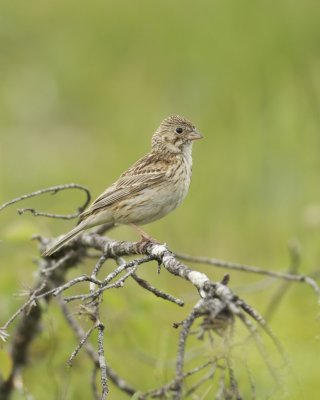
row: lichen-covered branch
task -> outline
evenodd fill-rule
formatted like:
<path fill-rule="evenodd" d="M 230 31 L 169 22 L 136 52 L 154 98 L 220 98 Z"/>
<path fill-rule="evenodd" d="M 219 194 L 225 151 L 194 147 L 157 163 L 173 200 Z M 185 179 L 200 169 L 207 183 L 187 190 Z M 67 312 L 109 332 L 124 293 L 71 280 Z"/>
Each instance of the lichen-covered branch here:
<path fill-rule="evenodd" d="M 241 324 L 253 341 L 265 368 L 269 373 L 278 389 L 281 385 L 277 370 L 264 340 L 268 336 L 282 361 L 282 365 L 287 365 L 285 352 L 264 318 L 249 304 L 235 294 L 229 286 L 230 276 L 226 274 L 220 282 L 200 271 L 191 268 L 182 261 L 207 264 L 233 270 L 239 270 L 269 276 L 289 282 L 303 282 L 309 284 L 319 297 L 320 291 L 316 282 L 308 276 L 298 275 L 295 268 L 287 272 L 275 272 L 259 268 L 202 257 L 194 257 L 183 254 L 175 254 L 166 245 L 144 240 L 137 242 L 117 241 L 102 235 L 112 226 L 101 226 L 94 232 L 85 232 L 49 258 L 39 257 L 37 278 L 24 303 L 0 328 L 0 338 L 9 342 L 12 365 L 9 376 L 5 379 L 0 377 L 0 400 L 8 400 L 16 388 L 15 383 L 20 378 L 22 369 L 26 367 L 31 343 L 37 337 L 42 316 L 42 305 L 45 300 L 48 309 L 52 301 L 56 301 L 59 305 L 63 316 L 74 333 L 78 343 L 72 353 L 65 355 L 66 361 L 71 367 L 75 357 L 83 353 L 87 354 L 92 372 L 91 385 L 94 398 L 103 400 L 109 397 L 114 389 L 110 383 L 126 394 L 142 400 L 152 398 L 179 400 L 198 393 L 209 382 L 216 382 L 215 399 L 240 399 L 244 391 L 250 391 L 253 399 L 256 395 L 256 387 L 249 366 L 245 363 L 245 369 L 249 377 L 249 387 L 243 388 L 233 356 L 234 349 L 239 345 L 235 339 L 235 331 Z M 180 332 L 176 345 L 175 368 L 168 380 L 158 387 L 143 390 L 127 382 L 131 381 L 130 370 L 125 377 L 115 372 L 109 360 L 104 344 L 108 334 L 108 322 L 101 318 L 102 307 L 108 307 L 108 302 L 104 301 L 110 292 L 116 290 L 120 297 L 129 280 L 133 280 L 137 285 L 137 289 L 151 293 L 161 301 L 165 300 L 182 307 L 185 301 L 169 294 L 139 276 L 141 266 L 155 261 L 158 272 L 162 267 L 175 279 L 182 279 L 188 282 L 199 298 L 183 320 L 173 325 Z M 217 338 L 223 342 L 223 350 L 212 356 L 204 363 L 200 360 L 196 367 L 189 368 L 186 362 L 190 340 L 196 335 L 197 340 L 207 341 L 211 346 L 215 346 Z M 95 258 L 96 263 L 88 274 L 67 279 L 67 271 L 86 261 L 88 257 Z M 79 315 L 85 315 L 91 322 L 91 327 L 85 331 L 75 317 L 69 310 L 69 303 L 79 301 Z M 64 188 L 57 186 L 20 197 L 5 204 L 0 210 L 21 200 L 48 192 L 56 193 Z M 40 254 L 54 242 L 55 238 L 44 238 L 37 236 Z M 291 264 L 296 265 L 299 261 L 296 253 Z M 72 184 L 63 189 L 75 188 L 86 189 Z M 36 210 L 33 215 L 45 215 Z M 97 338 L 95 343 L 93 332 L 97 332 Z M 146 323 L 153 317 L 147 315 Z M 87 203 L 90 197 L 87 192 Z M 105 267 L 108 260 L 108 271 Z"/>

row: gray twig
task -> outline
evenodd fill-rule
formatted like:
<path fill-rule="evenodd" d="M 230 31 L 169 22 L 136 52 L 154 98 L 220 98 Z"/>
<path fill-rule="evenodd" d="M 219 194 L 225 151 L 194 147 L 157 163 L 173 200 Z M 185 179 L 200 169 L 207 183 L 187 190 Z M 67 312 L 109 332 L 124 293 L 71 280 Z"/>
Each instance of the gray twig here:
<path fill-rule="evenodd" d="M 160 290 L 151 285 L 150 283 L 140 277 L 134 272 L 131 276 L 140 286 L 154 294 L 156 296 L 172 302 L 180 306 L 184 306 L 184 301 L 176 298 L 175 297 Z"/>
<path fill-rule="evenodd" d="M 270 321 L 271 317 L 277 308 L 280 304 L 290 286 L 291 282 L 286 280 L 278 287 L 276 291 L 271 298 L 267 309 L 264 315 L 266 320 Z M 291 275 L 295 275 L 299 268 L 301 260 L 300 248 L 299 243 L 295 240 L 291 240 L 288 244 L 289 253 L 290 259 L 290 264 L 288 272 Z"/>
<path fill-rule="evenodd" d="M 38 211 L 33 208 L 28 208 L 18 209 L 18 213 L 22 214 L 25 212 L 31 212 L 35 216 L 40 216 L 52 218 L 67 219 L 72 219 L 77 218 L 90 202 L 91 198 L 90 191 L 85 187 L 78 184 L 72 183 L 70 184 L 60 185 L 42 189 L 31 193 L 20 196 L 5 203 L 0 207 L 0 212 L 7 207 L 18 202 L 47 193 L 55 194 L 63 190 L 76 189 L 83 190 L 86 194 L 86 199 L 84 204 L 78 208 L 77 212 L 70 214 L 55 214 Z"/>
<path fill-rule="evenodd" d="M 318 297 L 318 301 L 320 305 L 320 288 L 316 281 L 309 276 L 292 273 L 274 271 L 253 266 L 231 262 L 226 261 L 218 259 L 199 256 L 191 256 L 186 254 L 180 253 L 175 253 L 179 259 L 191 262 L 210 265 L 216 267 L 245 272 L 259 274 L 269 276 L 271 277 L 288 281 L 306 283 L 314 290 Z"/>
<path fill-rule="evenodd" d="M 95 398 L 106 399 L 109 392 L 109 381 L 113 382 L 119 389 L 132 396 L 137 391 L 113 371 L 106 361 L 104 343 L 105 326 L 100 316 L 103 294 L 107 290 L 123 287 L 128 278 L 132 277 L 140 286 L 157 296 L 183 306 L 183 301 L 161 291 L 139 276 L 137 272 L 141 265 L 155 260 L 170 274 L 187 281 L 199 292 L 199 300 L 185 319 L 174 327 L 180 328 L 174 378 L 160 388 L 138 394 L 140 399 L 170 395 L 174 399 L 180 399 L 187 394 L 191 395 L 205 382 L 215 377 L 215 370 L 219 367 L 217 359 L 211 360 L 206 366 L 212 365 L 212 369 L 187 391 L 185 389 L 185 381 L 187 377 L 205 368 L 203 365 L 188 372 L 184 372 L 188 341 L 194 326 L 198 326 L 198 338 L 203 339 L 214 334 L 225 339 L 227 347 L 231 349 L 233 344 L 227 341 L 232 338 L 236 320 L 240 320 L 252 336 L 268 370 L 279 386 L 279 381 L 276 371 L 265 348 L 261 335 L 258 331 L 258 326 L 272 340 L 276 349 L 286 361 L 284 352 L 279 342 L 263 318 L 248 304 L 241 299 L 228 287 L 229 275 L 225 275 L 220 282 L 213 282 L 207 275 L 184 264 L 164 245 L 148 241 L 132 242 L 116 241 L 96 233 L 85 233 L 54 257 L 41 259 L 39 266 L 38 282 L 30 293 L 30 297 L 24 304 L 7 322 L 0 333 L 5 338 L 7 334 L 7 329 L 18 316 L 22 314 L 24 324 L 16 335 L 16 345 L 23 357 L 23 361 L 14 358 L 14 364 L 9 382 L 5 382 L 9 388 L 7 399 L 13 389 L 13 382 L 18 372 L 25 363 L 28 347 L 37 331 L 33 329 L 32 336 L 27 339 L 25 344 L 19 347 L 18 339 L 25 334 L 23 329 L 32 322 L 38 326 L 41 316 L 41 310 L 38 304 L 40 299 L 44 297 L 48 304 L 53 296 L 58 301 L 64 315 L 79 341 L 69 360 L 69 365 L 82 349 L 86 351 L 94 365 L 92 377 L 92 388 Z M 237 399 L 241 398 L 238 378 L 232 362 L 231 352 L 218 358 L 226 365 L 220 376 L 221 380 L 220 390 L 216 395 L 216 399 L 230 396 Z M 291 281 L 305 282 L 312 286 L 319 296 L 319 288 L 313 280 L 306 276 L 272 272 L 233 263 L 220 262 L 220 266 L 260 273 Z M 66 272 L 85 259 L 87 248 L 98 250 L 100 256 L 90 273 L 66 281 Z M 85 333 L 68 310 L 66 302 L 77 299 L 81 300 L 80 313 L 88 316 L 94 325 Z M 89 290 L 85 293 L 62 298 L 62 293 L 72 287 L 76 287 L 83 282 L 89 282 Z M 110 273 L 104 273 L 103 265 L 110 259 L 119 263 Z M 97 351 L 90 342 L 89 338 L 96 328 L 98 332 Z M 39 238 L 40 252 L 48 244 L 48 239 Z M 96 383 L 96 375 L 99 369 L 101 387 L 98 391 Z M 227 370 L 230 380 L 223 379 Z M 127 256 L 136 258 L 130 261 L 123 258 Z M 36 323 L 31 319 L 36 312 Z M 30 316 L 23 311 L 31 309 Z M 0 392 L 4 385 L 0 381 Z M 214 265 L 211 258 L 209 264 Z M 190 261 L 196 261 L 193 257 Z M 215 266 L 218 260 L 214 260 Z M 20 355 L 16 352 L 16 358 Z M 195 324 L 196 320 L 201 322 Z"/>
<path fill-rule="evenodd" d="M 107 369 L 105 357 L 104 346 L 104 325 L 99 321 L 97 325 L 98 333 L 98 347 L 99 363 L 101 378 L 102 393 L 101 400 L 105 400 L 107 396 L 109 391 L 108 385 L 107 374 Z"/>
<path fill-rule="evenodd" d="M 75 334 L 80 342 L 86 334 L 82 327 L 78 323 L 73 315 L 69 311 L 67 306 L 65 302 L 58 295 L 57 300 L 58 302 L 63 314 L 69 325 Z M 131 396 L 138 391 L 130 385 L 113 370 L 110 366 L 106 365 L 106 371 L 107 375 L 114 384 L 121 390 Z M 100 368 L 99 357 L 98 353 L 91 344 L 87 340 L 84 344 L 84 348 L 87 354 L 97 368 L 97 371 L 95 371 L 94 376 L 95 378 L 97 372 Z M 95 384 L 92 386 L 95 387 L 95 392 L 98 393 L 97 389 Z"/>
<path fill-rule="evenodd" d="M 75 357 L 76 357 L 80 350 L 87 341 L 91 335 L 92 333 L 97 327 L 96 325 L 93 325 L 86 333 L 82 339 L 80 341 L 76 348 L 72 353 L 67 363 L 70 366 L 72 366 L 73 361 Z"/>

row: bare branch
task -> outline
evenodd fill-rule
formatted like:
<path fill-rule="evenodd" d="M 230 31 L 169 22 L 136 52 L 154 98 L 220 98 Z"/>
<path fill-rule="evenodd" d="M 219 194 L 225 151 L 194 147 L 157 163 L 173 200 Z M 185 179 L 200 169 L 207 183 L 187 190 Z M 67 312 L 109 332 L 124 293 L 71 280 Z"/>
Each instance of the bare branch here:
<path fill-rule="evenodd" d="M 184 306 L 184 301 L 181 300 L 176 298 L 169 294 L 165 293 L 151 285 L 150 283 L 140 277 L 135 273 L 132 273 L 132 278 L 142 287 L 147 290 L 151 292 L 156 296 L 172 302 L 180 306 Z"/>
<path fill-rule="evenodd" d="M 44 289 L 46 285 L 45 281 L 41 283 L 41 286 L 30 292 L 30 296 L 27 302 L 24 303 L 9 319 L 1 328 L 2 333 L 3 332 L 7 332 L 6 331 L 8 328 L 14 321 L 18 316 L 31 306 L 36 308 L 36 300 L 39 299 L 39 295 Z M 5 335 L 6 338 L 9 335 Z"/>
<path fill-rule="evenodd" d="M 69 365 L 84 349 L 93 364 L 91 383 L 93 394 L 96 399 L 107 399 L 109 392 L 109 381 L 113 382 L 122 391 L 131 395 L 135 394 L 140 399 L 169 397 L 176 400 L 192 395 L 208 381 L 220 379 L 220 390 L 216 394 L 216 398 L 231 398 L 240 399 L 242 389 L 232 353 L 235 326 L 239 322 L 243 324 L 253 339 L 267 369 L 278 386 L 280 381 L 270 353 L 266 349 L 264 342 L 265 336 L 269 337 L 286 364 L 286 357 L 281 345 L 261 315 L 250 305 L 236 295 L 228 285 L 230 279 L 229 275 L 225 275 L 220 282 L 214 282 L 207 275 L 184 264 L 164 245 L 148 241 L 132 242 L 116 241 L 96 233 L 88 233 L 84 233 L 52 257 L 43 258 L 38 262 L 39 269 L 38 280 L 27 301 L 7 322 L 0 333 L 4 338 L 8 335 L 7 329 L 20 314 L 24 324 L 33 323 L 37 329 L 41 318 L 40 299 L 44 299 L 48 304 L 52 298 L 57 301 L 70 327 L 75 333 L 79 342 L 69 358 Z M 131 276 L 140 287 L 157 296 L 181 306 L 183 301 L 161 291 L 139 276 L 139 270 L 144 263 L 156 262 L 163 267 L 161 272 L 173 275 L 179 279 L 183 279 L 193 286 L 199 295 L 198 301 L 183 321 L 173 326 L 180 329 L 178 342 L 174 377 L 159 388 L 140 393 L 113 371 L 105 356 L 104 337 L 108 332 L 100 315 L 105 315 L 101 308 L 108 306 L 108 301 L 103 301 L 108 295 L 107 290 L 122 288 Z M 189 337 L 195 333 L 198 340 L 209 340 L 214 345 L 213 337 L 218 336 L 225 344 L 225 352 L 217 357 L 186 372 L 185 367 L 189 344 Z M 311 278 L 292 274 L 267 271 L 238 264 L 219 261 L 221 267 L 228 265 L 235 269 L 264 274 L 289 281 L 308 282 L 319 295 L 319 288 Z M 87 249 L 95 249 L 98 253 L 97 260 L 88 275 L 81 275 L 66 281 L 66 272 L 87 258 Z M 68 311 L 66 303 L 74 300 L 80 300 L 79 313 L 88 317 L 93 322 L 91 327 L 86 333 Z M 23 362 L 14 361 L 10 379 L 8 393 L 12 392 L 14 380 L 25 363 L 28 347 L 38 331 L 34 330 L 31 336 L 22 347 L 16 346 L 24 357 Z M 62 293 L 71 288 L 80 288 L 84 282 L 89 282 L 83 292 L 62 299 Z M 185 383 L 187 378 L 199 371 L 203 371 L 197 382 L 187 389 Z M 41 253 L 52 240 L 38 237 Z M 90 343 L 95 328 L 99 338 L 95 347 Z M 113 265 L 113 270 L 106 272 L 106 262 Z M 255 388 L 250 378 L 252 396 L 255 396 Z M 99 370 L 100 376 L 100 383 L 97 388 L 97 374 Z M 218 260 L 209 259 L 212 266 Z M 37 312 L 36 322 L 31 317 Z M 19 336 L 26 334 L 20 329 Z M 200 263 L 205 258 L 197 258 Z M 0 381 L 0 389 L 5 386 Z M 209 370 L 204 371 L 207 366 Z"/>
<path fill-rule="evenodd" d="M 276 292 L 275 292 L 270 300 L 268 307 L 264 315 L 265 319 L 269 321 L 276 309 L 280 304 L 290 286 L 291 281 L 285 281 L 278 287 Z M 290 275 L 297 274 L 300 265 L 301 259 L 301 252 L 299 244 L 296 240 L 291 240 L 288 244 L 289 253 L 290 259 L 290 264 L 288 272 Z"/>
<path fill-rule="evenodd" d="M 56 297 L 64 316 L 67 321 L 77 337 L 80 342 L 85 335 L 85 332 L 81 326 L 77 322 L 73 315 L 69 311 L 64 301 L 60 297 Z M 110 379 L 119 389 L 132 396 L 132 395 L 138 391 L 130 385 L 116 373 L 110 366 L 106 365 L 107 375 Z M 88 341 L 84 342 L 84 348 L 92 361 L 99 371 L 99 357 L 98 353 Z M 93 376 L 96 376 L 96 370 Z"/>
<path fill-rule="evenodd" d="M 104 325 L 99 321 L 98 326 L 97 324 L 98 334 L 98 344 L 99 366 L 101 375 L 101 379 L 102 393 L 101 400 L 105 400 L 107 396 L 109 391 L 108 385 L 107 374 L 107 369 L 105 357 L 104 346 Z"/>
<path fill-rule="evenodd" d="M 185 379 L 196 374 L 197 373 L 211 366 L 211 371 L 206 375 L 205 379 L 203 378 L 199 381 L 186 392 L 186 396 L 188 396 L 197 390 L 202 384 L 211 379 L 214 375 L 215 371 L 217 367 L 216 362 L 217 364 L 217 359 L 212 360 L 208 362 L 190 370 L 183 374 L 183 378 Z M 158 388 L 150 390 L 142 395 L 140 395 L 139 399 L 148 398 L 148 397 L 155 398 L 162 398 L 166 395 L 170 393 L 174 390 L 176 384 L 174 379 L 168 383 Z"/>
<path fill-rule="evenodd" d="M 73 351 L 67 363 L 70 366 L 72 366 L 73 361 L 75 357 L 76 357 L 80 350 L 87 341 L 91 335 L 92 333 L 97 327 L 96 325 L 93 325 L 86 333 L 79 343 L 75 350 Z"/>
<path fill-rule="evenodd" d="M 253 266 L 225 261 L 223 260 L 205 257 L 197 256 L 191 256 L 186 254 L 180 253 L 175 253 L 179 259 L 191 262 L 210 265 L 216 267 L 258 274 L 265 275 L 279 279 L 282 279 L 288 281 L 306 283 L 313 288 L 318 297 L 318 301 L 320 305 L 320 288 L 316 282 L 311 277 L 304 275 L 299 275 L 291 273 L 273 271 Z"/>
<path fill-rule="evenodd" d="M 22 214 L 25 212 L 31 212 L 35 216 L 40 216 L 52 218 L 67 219 L 67 220 L 77 218 L 90 202 L 91 198 L 90 191 L 85 187 L 81 185 L 72 183 L 70 184 L 60 185 L 38 190 L 34 192 L 20 196 L 5 203 L 0 207 L 0 212 L 7 207 L 18 202 L 47 193 L 55 194 L 61 191 L 65 190 L 74 189 L 78 189 L 84 191 L 86 194 L 86 199 L 84 204 L 78 208 L 77 212 L 70 214 L 55 214 L 38 211 L 33 208 L 28 208 L 18 209 L 18 213 Z"/>

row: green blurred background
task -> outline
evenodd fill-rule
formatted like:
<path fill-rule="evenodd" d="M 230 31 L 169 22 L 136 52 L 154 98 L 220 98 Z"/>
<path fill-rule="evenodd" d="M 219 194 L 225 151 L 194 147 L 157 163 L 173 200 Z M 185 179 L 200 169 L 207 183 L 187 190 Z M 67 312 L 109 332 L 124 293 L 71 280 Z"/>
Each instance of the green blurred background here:
<path fill-rule="evenodd" d="M 89 187 L 94 198 L 129 165 L 149 150 L 151 134 L 165 116 L 177 112 L 192 120 L 206 138 L 194 145 L 194 173 L 189 195 L 183 205 L 171 215 L 147 227 L 148 233 L 166 243 L 173 250 L 225 259 L 277 270 L 287 270 L 289 263 L 287 244 L 292 238 L 300 242 L 302 261 L 299 272 L 307 275 L 319 269 L 320 205 L 319 169 L 320 129 L 320 3 L 312 0 L 299 1 L 167 1 L 84 1 L 58 0 L 34 1 L 2 0 L 0 6 L 0 203 L 37 189 L 63 183 L 77 182 Z M 159 385 L 171 376 L 178 334 L 170 325 L 184 318 L 198 297 L 190 285 L 170 276 L 164 270 L 158 278 L 155 266 L 142 267 L 143 274 L 157 286 L 186 300 L 188 306 L 182 309 L 154 298 L 132 283 L 105 298 L 106 356 L 130 383 L 145 389 Z M 287 399 L 319 399 L 319 328 L 316 298 L 311 289 L 301 284 L 293 284 L 271 322 L 271 327 L 285 347 L 297 378 L 294 383 L 289 378 Z M 24 373 L 25 385 L 37 399 L 68 399 L 91 398 L 88 382 L 91 372 L 85 356 L 80 355 L 72 370 L 66 370 L 65 361 L 77 343 L 53 305 L 51 312 L 46 314 L 41 334 L 32 347 L 31 365 Z M 38 256 L 36 244 L 30 241 L 31 234 L 56 235 L 70 229 L 74 223 L 16 215 L 14 206 L 1 214 L 0 225 L 0 307 L 1 325 L 22 301 L 12 296 L 23 286 L 32 285 L 35 268 L 32 260 Z M 279 283 L 254 276 L 232 272 L 230 287 L 263 314 Z M 82 194 L 67 192 L 26 202 L 18 206 L 33 206 L 53 212 L 71 212 L 83 202 Z M 273 385 L 253 344 L 245 349 L 256 379 L 258 398 L 266 398 Z M 137 237 L 130 229 L 123 227 L 113 231 L 114 237 L 134 241 Z M 197 265 L 214 280 L 220 280 L 225 271 Z M 248 399 L 248 380 L 245 374 L 239 379 Z M 91 263 L 80 267 L 73 275 L 90 271 Z M 112 388 L 112 399 L 125 399 L 124 395 Z M 4 374 L 6 362 L 5 346 L 0 349 Z M 195 342 L 191 357 L 198 358 L 199 346 Z M 201 349 L 204 359 L 214 349 Z M 205 398 L 213 398 L 214 386 Z M 271 398 L 283 398 L 278 393 Z M 273 349 L 271 356 L 277 358 Z"/>

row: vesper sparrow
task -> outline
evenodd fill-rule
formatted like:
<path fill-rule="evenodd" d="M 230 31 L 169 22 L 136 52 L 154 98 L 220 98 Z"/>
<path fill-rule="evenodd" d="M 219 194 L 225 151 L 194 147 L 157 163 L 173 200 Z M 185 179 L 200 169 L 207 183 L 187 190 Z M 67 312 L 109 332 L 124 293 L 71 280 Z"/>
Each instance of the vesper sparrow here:
<path fill-rule="evenodd" d="M 174 115 L 164 119 L 152 137 L 152 148 L 150 152 L 139 160 L 130 168 L 121 175 L 118 180 L 105 190 L 81 215 L 77 226 L 59 239 L 53 246 L 44 252 L 42 256 L 50 256 L 84 230 L 98 225 L 110 223 L 132 225 L 143 225 L 161 218 L 176 208 L 182 201 L 188 192 L 192 169 L 192 142 L 202 138 L 191 122 L 180 116 Z M 143 236 L 143 231 L 138 229 Z"/>

